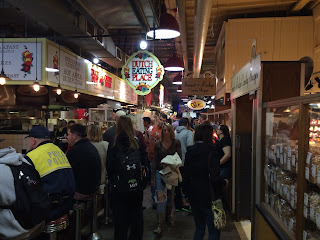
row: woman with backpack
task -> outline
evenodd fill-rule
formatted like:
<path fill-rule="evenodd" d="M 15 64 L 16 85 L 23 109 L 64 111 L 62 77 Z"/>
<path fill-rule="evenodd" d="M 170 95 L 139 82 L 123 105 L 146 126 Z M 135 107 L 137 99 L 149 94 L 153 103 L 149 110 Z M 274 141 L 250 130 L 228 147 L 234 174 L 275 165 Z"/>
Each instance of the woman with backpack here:
<path fill-rule="evenodd" d="M 146 154 L 145 150 L 136 137 L 130 117 L 122 116 L 117 119 L 116 132 L 112 149 L 108 152 L 107 165 L 107 172 L 110 179 L 111 189 L 111 202 L 114 218 L 114 240 L 124 240 L 128 239 L 132 240 L 141 240 L 143 235 L 143 214 L 142 210 L 143 192 L 144 185 L 141 181 L 141 173 L 142 165 L 145 165 L 144 161 Z M 130 225 L 130 237 L 128 238 L 128 231 Z"/>
<path fill-rule="evenodd" d="M 155 186 L 156 193 L 155 196 L 155 201 L 157 204 L 157 211 L 158 223 L 157 227 L 154 231 L 154 234 L 161 235 L 164 221 L 165 217 L 169 226 L 174 226 L 173 219 L 171 215 L 174 197 L 175 187 L 170 190 L 166 190 L 166 184 L 162 180 L 159 171 L 166 167 L 161 164 L 161 160 L 165 158 L 168 155 L 173 155 L 177 152 L 181 159 L 182 155 L 181 150 L 181 144 L 179 140 L 175 138 L 173 127 L 169 123 L 164 123 L 161 130 L 161 136 L 160 141 L 156 142 L 154 149 L 154 158 L 152 162 L 152 186 Z"/>
<path fill-rule="evenodd" d="M 184 179 L 183 179 L 192 210 L 193 215 L 196 227 L 193 240 L 203 240 L 205 235 L 206 225 L 207 225 L 209 234 L 208 239 L 211 240 L 218 240 L 220 237 L 220 232 L 215 228 L 213 220 L 213 215 L 211 207 L 211 202 L 221 197 L 223 189 L 225 183 L 223 178 L 219 176 L 220 170 L 220 164 L 217 150 L 214 146 L 212 140 L 213 129 L 211 125 L 203 124 L 197 127 L 194 137 L 195 144 L 191 146 L 187 147 L 187 152 L 185 157 L 184 174 Z M 213 187 L 210 191 L 210 179 Z M 211 190 L 215 191 L 213 195 Z"/>

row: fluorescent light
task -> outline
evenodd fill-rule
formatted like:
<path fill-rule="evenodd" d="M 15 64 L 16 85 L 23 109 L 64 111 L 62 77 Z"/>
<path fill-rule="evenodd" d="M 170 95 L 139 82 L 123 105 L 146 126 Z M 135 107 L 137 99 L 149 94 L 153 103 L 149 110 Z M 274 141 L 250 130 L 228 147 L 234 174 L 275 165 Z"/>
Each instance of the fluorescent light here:
<path fill-rule="evenodd" d="M 45 70 L 48 72 L 59 72 L 59 69 L 52 68 L 46 67 L 45 66 Z"/>
<path fill-rule="evenodd" d="M 177 89 L 177 92 L 182 92 L 182 89 Z"/>
<path fill-rule="evenodd" d="M 177 85 L 182 85 L 182 81 L 178 82 L 172 82 L 172 84 Z"/>
<path fill-rule="evenodd" d="M 103 97 L 104 97 L 104 94 L 99 94 L 96 96 Z"/>
<path fill-rule="evenodd" d="M 98 83 L 87 81 L 86 83 L 90 85 L 94 85 L 98 84 Z"/>

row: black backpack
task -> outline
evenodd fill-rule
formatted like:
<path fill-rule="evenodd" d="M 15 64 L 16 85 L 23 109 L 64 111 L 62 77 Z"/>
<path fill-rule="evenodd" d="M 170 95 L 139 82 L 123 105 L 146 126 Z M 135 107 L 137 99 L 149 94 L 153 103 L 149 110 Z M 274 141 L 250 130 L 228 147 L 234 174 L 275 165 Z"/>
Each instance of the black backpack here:
<path fill-rule="evenodd" d="M 12 205 L 6 208 L 11 210 L 15 218 L 24 229 L 31 229 L 31 228 L 45 220 L 49 213 L 51 201 L 48 194 L 44 190 L 38 173 L 33 166 L 23 162 L 21 165 L 17 166 L 8 165 L 11 169 L 13 175 L 15 188 L 16 200 Z"/>
<path fill-rule="evenodd" d="M 117 174 L 114 186 L 117 191 L 121 193 L 129 193 L 145 189 L 147 184 L 146 183 L 146 170 L 142 163 L 142 159 L 140 151 L 136 149 L 128 148 L 125 149 L 117 147 L 118 149 L 117 159 L 118 163 L 118 167 Z"/>

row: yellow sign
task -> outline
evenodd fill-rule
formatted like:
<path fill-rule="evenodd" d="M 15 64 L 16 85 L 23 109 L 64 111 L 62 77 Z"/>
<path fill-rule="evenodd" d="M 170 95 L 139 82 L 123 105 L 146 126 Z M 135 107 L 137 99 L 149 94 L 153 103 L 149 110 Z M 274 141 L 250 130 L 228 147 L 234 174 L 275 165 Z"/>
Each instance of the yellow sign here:
<path fill-rule="evenodd" d="M 196 99 L 189 101 L 188 104 L 187 104 L 190 109 L 195 110 L 199 110 L 203 109 L 206 105 L 207 104 L 203 101 L 198 99 Z"/>

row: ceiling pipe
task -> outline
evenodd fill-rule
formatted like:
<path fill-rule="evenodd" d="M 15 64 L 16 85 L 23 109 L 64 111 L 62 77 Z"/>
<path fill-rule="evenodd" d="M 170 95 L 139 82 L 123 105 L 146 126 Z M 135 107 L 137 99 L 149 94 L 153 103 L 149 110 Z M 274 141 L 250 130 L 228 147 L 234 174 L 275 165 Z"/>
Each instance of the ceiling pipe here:
<path fill-rule="evenodd" d="M 194 78 L 199 78 L 200 73 L 202 64 L 203 56 L 206 40 L 208 29 L 211 14 L 212 4 L 213 0 L 197 0 L 199 1 L 194 1 L 196 2 L 194 28 L 194 52 L 193 57 L 194 59 L 193 64 L 193 68 Z"/>
<path fill-rule="evenodd" d="M 150 29 L 150 27 L 144 11 L 141 4 L 139 0 L 129 0 L 130 6 L 131 4 L 132 9 L 138 20 L 140 24 L 143 28 L 145 32 L 148 32 Z"/>
<path fill-rule="evenodd" d="M 187 46 L 186 33 L 185 14 L 185 0 L 176 0 L 177 9 L 178 15 L 178 20 L 180 32 L 181 46 L 183 58 L 184 66 L 184 71 L 187 72 L 188 72 L 188 55 Z"/>

